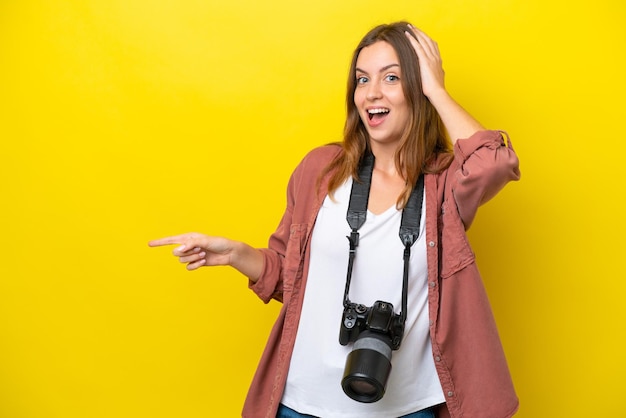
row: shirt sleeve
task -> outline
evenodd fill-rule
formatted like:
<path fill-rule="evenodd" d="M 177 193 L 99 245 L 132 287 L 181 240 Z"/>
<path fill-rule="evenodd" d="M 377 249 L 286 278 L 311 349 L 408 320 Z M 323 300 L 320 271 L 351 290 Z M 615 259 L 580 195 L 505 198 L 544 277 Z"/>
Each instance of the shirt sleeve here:
<path fill-rule="evenodd" d="M 469 138 L 457 140 L 454 147 L 454 161 L 450 168 L 454 173 L 454 179 L 452 183 L 452 192 L 460 215 L 467 230 L 473 221 L 478 207 L 491 199 L 510 181 L 515 181 L 520 179 L 519 160 L 506 133 L 502 131 L 478 131 Z M 507 141 L 503 140 L 506 135 Z"/>
<path fill-rule="evenodd" d="M 268 248 L 260 249 L 264 257 L 264 263 L 261 275 L 255 283 L 250 280 L 249 287 L 267 304 L 272 298 L 282 302 L 291 296 L 295 280 L 302 276 L 303 265 L 307 257 L 307 244 L 317 212 L 327 192 L 328 172 L 323 179 L 319 177 L 327 165 L 341 152 L 342 148 L 336 144 L 331 144 L 314 149 L 307 154 L 298 165 L 290 177 L 287 189 L 287 206 L 277 229 L 269 238 Z"/>
<path fill-rule="evenodd" d="M 294 187 L 296 170 L 290 179 L 287 190 L 287 206 L 282 218 L 275 232 L 269 237 L 268 248 L 260 248 L 264 258 L 264 263 L 261 275 L 256 282 L 249 281 L 249 288 L 256 293 L 258 297 L 267 304 L 272 298 L 282 302 L 283 288 L 282 267 L 285 257 L 290 234 L 290 228 L 292 224 L 292 216 L 294 204 Z"/>

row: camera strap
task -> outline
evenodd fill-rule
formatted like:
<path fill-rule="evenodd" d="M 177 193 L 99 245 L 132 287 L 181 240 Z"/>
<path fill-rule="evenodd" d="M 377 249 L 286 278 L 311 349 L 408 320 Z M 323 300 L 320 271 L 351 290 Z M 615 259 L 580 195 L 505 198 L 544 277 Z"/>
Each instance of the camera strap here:
<path fill-rule="evenodd" d="M 359 229 L 365 223 L 367 215 L 367 208 L 375 157 L 370 151 L 366 151 L 359 166 L 359 179 L 353 181 L 346 219 L 352 231 L 348 238 L 350 247 L 348 268 L 344 298 L 344 308 L 351 303 L 349 299 L 349 292 L 354 260 L 359 242 Z M 424 176 L 420 175 L 403 210 L 399 232 L 399 236 L 405 248 L 403 256 L 404 262 L 401 319 L 401 324 L 405 322 L 407 313 L 408 297 L 408 279 L 410 255 L 410 248 L 418 238 L 422 211 L 424 187 Z"/>

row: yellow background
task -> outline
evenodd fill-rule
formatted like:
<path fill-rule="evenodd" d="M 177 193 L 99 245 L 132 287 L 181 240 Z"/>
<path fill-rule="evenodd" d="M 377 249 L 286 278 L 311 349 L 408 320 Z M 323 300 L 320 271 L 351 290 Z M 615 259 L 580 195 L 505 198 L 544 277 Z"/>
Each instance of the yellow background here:
<path fill-rule="evenodd" d="M 417 24 L 440 43 L 450 92 L 488 127 L 508 130 L 522 161 L 523 178 L 484 207 L 470 233 L 492 303 L 521 403 L 520 417 L 626 416 L 624 397 L 625 358 L 624 187 L 625 7 L 624 1 L 463 0 L 329 0 L 303 1 L 95 0 L 69 1 L 1 0 L 0 5 L 0 176 L 2 207 L 0 215 L 0 418 L 238 417 L 244 397 L 279 304 L 263 305 L 246 287 L 245 279 L 225 267 L 189 273 L 164 249 L 148 249 L 148 239 L 194 230 L 228 236 L 262 247 L 283 213 L 285 184 L 292 169 L 308 149 L 340 138 L 344 119 L 344 91 L 350 54 L 363 34 L 376 24 L 405 18 Z"/>

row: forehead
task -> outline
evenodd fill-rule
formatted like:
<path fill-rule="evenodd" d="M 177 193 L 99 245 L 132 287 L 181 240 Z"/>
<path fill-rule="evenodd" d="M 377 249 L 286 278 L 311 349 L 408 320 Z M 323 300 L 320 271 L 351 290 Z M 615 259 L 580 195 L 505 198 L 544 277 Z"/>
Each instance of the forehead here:
<path fill-rule="evenodd" d="M 387 41 L 379 41 L 362 49 L 357 57 L 356 66 L 358 70 L 369 72 L 376 72 L 395 64 L 399 66 L 399 61 L 398 56 L 394 48 Z"/>

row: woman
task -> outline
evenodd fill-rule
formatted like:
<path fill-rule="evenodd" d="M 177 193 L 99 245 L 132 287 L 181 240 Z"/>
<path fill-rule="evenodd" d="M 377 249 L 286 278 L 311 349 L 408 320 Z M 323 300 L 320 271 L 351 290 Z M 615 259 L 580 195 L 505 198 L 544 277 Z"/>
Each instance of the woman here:
<path fill-rule="evenodd" d="M 424 33 L 404 22 L 378 26 L 367 34 L 354 52 L 348 81 L 347 116 L 343 143 L 319 148 L 309 153 L 295 170 L 289 182 L 287 208 L 276 232 L 270 238 L 268 248 L 258 249 L 224 238 L 192 233 L 151 241 L 150 246 L 180 244 L 173 252 L 191 271 L 203 266 L 230 265 L 248 277 L 250 287 L 265 303 L 274 298 L 284 302 L 252 383 L 243 412 L 244 417 L 456 417 L 502 418 L 512 416 L 519 407 L 493 318 L 466 234 L 479 206 L 494 196 L 509 181 L 519 179 L 518 159 L 499 131 L 488 131 L 451 98 L 444 86 L 444 76 L 437 44 Z M 339 327 L 346 336 L 346 310 L 352 300 L 376 312 L 377 301 L 384 301 L 382 306 L 407 307 L 404 312 L 393 311 L 394 320 L 403 316 L 399 344 L 393 348 L 389 378 L 384 377 L 376 397 L 365 402 L 341 384 L 359 336 L 338 341 Z M 357 230 L 345 220 L 354 187 L 367 189 L 365 221 Z M 418 227 L 414 242 L 404 243 L 397 237 L 409 201 L 417 201 Z M 390 348 L 394 331 L 382 330 L 361 321 L 359 326 L 372 330 Z M 368 394 L 361 380 L 352 389 Z M 371 161 L 371 174 L 364 174 L 365 161 Z M 423 175 L 423 193 L 414 187 Z M 350 285 L 346 286 L 346 271 L 351 271 Z M 411 253 L 403 265 L 405 248 Z"/>

